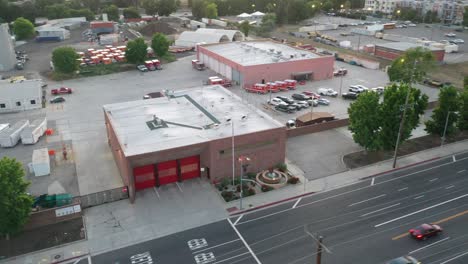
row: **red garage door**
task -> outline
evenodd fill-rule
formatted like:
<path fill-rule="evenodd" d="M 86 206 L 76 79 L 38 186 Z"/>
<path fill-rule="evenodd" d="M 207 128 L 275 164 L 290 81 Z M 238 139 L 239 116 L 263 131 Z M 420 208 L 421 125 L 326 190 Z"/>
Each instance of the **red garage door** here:
<path fill-rule="evenodd" d="M 146 165 L 148 166 L 137 167 L 133 168 L 133 173 L 135 181 L 135 189 L 137 190 L 141 190 L 146 188 L 150 188 L 154 186 L 155 186 L 154 169 L 154 165 Z"/>
<path fill-rule="evenodd" d="M 184 159 L 179 159 L 179 163 L 181 176 L 182 180 L 192 179 L 193 178 L 200 177 L 200 161 L 199 156 L 191 156 L 193 157 L 182 158 Z"/>
<path fill-rule="evenodd" d="M 177 164 L 176 160 L 171 160 L 173 161 L 169 161 L 158 163 L 157 166 L 157 170 L 159 185 L 169 184 L 170 183 L 177 182 L 178 178 L 177 173 Z"/>

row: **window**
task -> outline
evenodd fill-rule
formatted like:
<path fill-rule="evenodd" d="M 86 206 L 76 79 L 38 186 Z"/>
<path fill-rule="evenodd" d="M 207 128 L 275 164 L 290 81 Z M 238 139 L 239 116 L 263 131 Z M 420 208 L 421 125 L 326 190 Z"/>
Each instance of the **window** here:
<path fill-rule="evenodd" d="M 37 104 L 36 103 L 36 101 L 34 100 L 30 100 L 30 103 L 33 105 Z"/>
<path fill-rule="evenodd" d="M 21 106 L 21 102 L 16 102 L 16 106 Z"/>
<path fill-rule="evenodd" d="M 2 103 L 1 105 L 0 103 L 0 108 L 6 108 L 6 105 Z"/>

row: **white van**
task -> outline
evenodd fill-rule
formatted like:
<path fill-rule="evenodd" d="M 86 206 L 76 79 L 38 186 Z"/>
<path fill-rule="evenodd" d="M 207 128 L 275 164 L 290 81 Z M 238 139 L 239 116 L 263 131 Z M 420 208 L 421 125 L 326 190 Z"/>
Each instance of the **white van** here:
<path fill-rule="evenodd" d="M 337 92 L 332 89 L 328 88 L 319 88 L 318 90 L 318 94 L 324 96 L 330 96 L 335 97 L 339 94 Z"/>

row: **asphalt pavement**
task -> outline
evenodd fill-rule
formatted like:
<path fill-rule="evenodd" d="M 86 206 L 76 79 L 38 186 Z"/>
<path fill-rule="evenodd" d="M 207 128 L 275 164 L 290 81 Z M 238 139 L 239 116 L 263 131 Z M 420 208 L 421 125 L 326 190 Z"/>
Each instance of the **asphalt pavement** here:
<path fill-rule="evenodd" d="M 215 263 L 290 263 L 315 263 L 319 236 L 323 236 L 322 263 L 352 263 L 369 264 L 384 263 L 390 259 L 405 255 L 411 255 L 423 263 L 455 264 L 468 263 L 468 153 L 446 157 L 423 165 L 366 179 L 349 186 L 300 198 L 272 207 L 233 217 L 229 219 L 98 255 L 92 258 L 93 263 L 194 263 L 198 264 Z M 408 230 L 423 223 L 436 223 L 443 227 L 444 233 L 420 242 L 407 236 Z"/>

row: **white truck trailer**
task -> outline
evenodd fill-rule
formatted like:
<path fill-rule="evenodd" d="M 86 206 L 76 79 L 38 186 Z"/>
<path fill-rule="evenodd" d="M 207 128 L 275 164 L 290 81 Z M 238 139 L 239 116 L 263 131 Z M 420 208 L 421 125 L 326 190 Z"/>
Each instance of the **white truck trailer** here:
<path fill-rule="evenodd" d="M 0 132 L 0 146 L 4 148 L 13 147 L 19 142 L 21 133 L 29 124 L 29 120 L 20 120 L 12 126 L 11 127 Z"/>
<path fill-rule="evenodd" d="M 44 134 L 47 129 L 47 120 L 48 119 L 45 118 L 41 119 L 37 119 L 32 122 L 31 122 L 30 126 L 26 127 L 22 132 L 21 134 L 21 138 L 22 144 L 26 145 L 27 144 L 33 144 L 37 143 L 40 137 Z"/>

